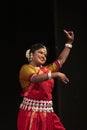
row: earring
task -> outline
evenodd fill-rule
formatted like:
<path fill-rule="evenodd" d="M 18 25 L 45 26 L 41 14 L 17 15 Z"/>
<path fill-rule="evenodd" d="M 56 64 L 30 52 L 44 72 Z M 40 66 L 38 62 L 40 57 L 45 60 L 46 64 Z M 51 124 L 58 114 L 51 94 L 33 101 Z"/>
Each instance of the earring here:
<path fill-rule="evenodd" d="M 30 53 L 29 61 L 32 61 L 33 55 L 34 54 Z"/>

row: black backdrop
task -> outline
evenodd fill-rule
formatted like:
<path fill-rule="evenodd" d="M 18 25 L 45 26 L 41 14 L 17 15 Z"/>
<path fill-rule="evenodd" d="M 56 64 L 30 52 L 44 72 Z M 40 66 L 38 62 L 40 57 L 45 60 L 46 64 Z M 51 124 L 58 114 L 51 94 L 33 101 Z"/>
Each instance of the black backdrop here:
<path fill-rule="evenodd" d="M 18 74 L 20 67 L 23 63 L 27 62 L 25 58 L 25 53 L 26 49 L 30 47 L 31 44 L 38 42 L 45 42 L 45 44 L 49 49 L 49 53 L 48 62 L 53 61 L 58 55 L 64 46 L 65 42 L 67 42 L 64 34 L 62 29 L 73 30 L 75 34 L 75 40 L 73 44 L 73 47 L 69 56 L 66 62 L 63 67 L 62 71 L 68 75 L 70 79 L 70 83 L 66 86 L 58 82 L 58 80 L 55 80 L 55 87 L 53 93 L 54 109 L 56 113 L 60 118 L 67 129 L 68 130 L 81 130 L 86 129 L 86 86 L 86 40 L 87 42 L 86 35 L 86 4 L 81 2 L 71 1 L 56 1 L 58 0 L 50 1 L 23 1 L 17 0 L 19 1 L 13 2 L 9 1 L 8 4 L 4 2 L 4 9 L 2 9 L 3 14 L 2 12 L 1 35 L 1 68 L 0 72 L 1 78 L 1 112 L 0 117 L 1 121 L 0 126 L 0 130 L 17 130 L 16 124 L 18 108 L 20 103 L 20 97 L 19 97 L 21 90 L 18 79 Z"/>

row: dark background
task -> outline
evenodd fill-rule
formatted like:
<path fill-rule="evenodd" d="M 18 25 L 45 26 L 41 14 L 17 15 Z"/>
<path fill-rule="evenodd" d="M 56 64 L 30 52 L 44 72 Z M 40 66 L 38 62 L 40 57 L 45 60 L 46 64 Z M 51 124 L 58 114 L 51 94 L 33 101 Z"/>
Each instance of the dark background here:
<path fill-rule="evenodd" d="M 86 46 L 87 42 L 86 29 L 86 4 L 83 0 L 82 2 L 78 1 L 69 1 L 65 0 L 57 1 L 59 0 L 33 1 L 35 0 L 29 1 L 27 0 L 23 1 L 19 0 L 17 1 L 10 1 L 3 3 L 4 7 L 2 8 L 1 19 L 1 40 L 0 38 L 1 44 L 1 68 L 0 72 L 1 78 L 1 100 L 0 104 L 1 108 L 0 113 L 1 111 L 0 118 L 1 119 L 0 126 L 0 130 L 17 130 L 16 122 L 17 120 L 17 115 L 20 102 L 21 101 L 20 96 L 21 89 L 19 84 L 18 77 L 19 70 L 22 64 L 23 64 L 27 61 L 25 57 L 25 51 L 33 44 L 37 42 L 45 42 L 45 45 L 49 48 L 49 52 L 48 63 L 54 60 L 59 54 L 67 41 L 62 29 L 73 30 L 75 34 L 75 38 L 71 52 L 68 58 L 61 71 L 65 73 L 70 78 L 70 82 L 67 86 L 61 83 L 55 78 L 55 87 L 53 91 L 53 95 L 54 109 L 56 113 L 60 118 L 67 130 L 86 130 L 86 97 L 87 99 L 86 92 L 86 80 L 87 82 L 86 75 L 86 65 L 87 67 L 86 58 L 86 52 L 87 48 Z"/>

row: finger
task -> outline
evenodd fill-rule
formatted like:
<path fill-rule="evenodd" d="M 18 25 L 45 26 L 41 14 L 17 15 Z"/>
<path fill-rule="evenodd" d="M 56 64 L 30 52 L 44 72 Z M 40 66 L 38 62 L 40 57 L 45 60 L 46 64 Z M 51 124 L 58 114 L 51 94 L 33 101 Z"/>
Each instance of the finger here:
<path fill-rule="evenodd" d="M 65 34 L 68 34 L 68 31 L 64 29 Z"/>
<path fill-rule="evenodd" d="M 70 31 L 64 30 L 65 35 L 68 37 L 70 37 L 72 35 L 72 31 Z"/>
<path fill-rule="evenodd" d="M 73 35 L 74 34 L 73 31 L 70 31 L 64 30 L 65 34 L 68 35 Z"/>
<path fill-rule="evenodd" d="M 69 80 L 70 79 L 66 78 L 66 81 L 69 82 Z"/>
<path fill-rule="evenodd" d="M 65 84 L 69 83 L 65 81 L 64 81 Z"/>
<path fill-rule="evenodd" d="M 67 82 L 69 81 L 64 81 L 65 84 L 69 83 Z"/>
<path fill-rule="evenodd" d="M 67 77 L 64 81 L 65 85 L 66 84 L 70 81 L 69 80 Z"/>
<path fill-rule="evenodd" d="M 73 35 L 73 31 L 69 31 L 67 32 L 71 35 Z"/>

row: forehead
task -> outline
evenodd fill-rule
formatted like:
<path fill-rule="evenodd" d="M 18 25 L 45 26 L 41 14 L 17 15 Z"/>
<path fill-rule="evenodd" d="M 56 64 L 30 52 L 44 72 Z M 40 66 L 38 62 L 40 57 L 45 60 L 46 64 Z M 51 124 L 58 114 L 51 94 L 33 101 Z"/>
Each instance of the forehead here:
<path fill-rule="evenodd" d="M 47 49 L 45 48 L 41 48 L 36 51 L 40 51 L 44 53 L 47 53 Z"/>

